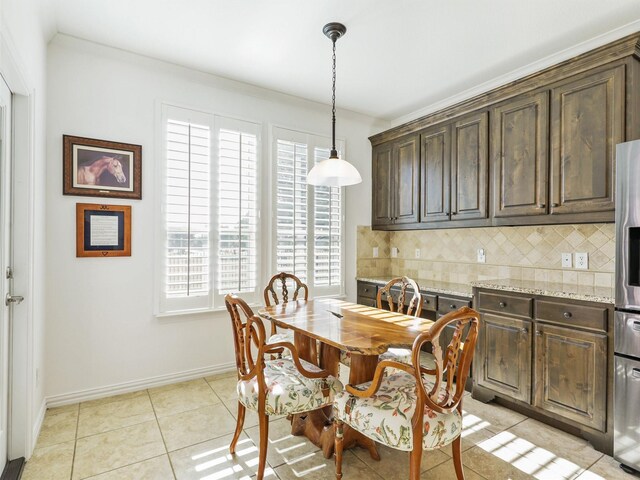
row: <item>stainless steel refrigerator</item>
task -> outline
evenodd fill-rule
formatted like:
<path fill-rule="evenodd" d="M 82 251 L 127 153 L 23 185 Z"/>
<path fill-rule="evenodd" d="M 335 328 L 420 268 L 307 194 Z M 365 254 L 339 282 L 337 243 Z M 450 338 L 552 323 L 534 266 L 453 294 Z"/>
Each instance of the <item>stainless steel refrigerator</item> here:
<path fill-rule="evenodd" d="M 640 140 L 617 145 L 616 160 L 616 278 L 614 333 L 614 456 L 625 470 L 629 468 L 640 470 Z"/>

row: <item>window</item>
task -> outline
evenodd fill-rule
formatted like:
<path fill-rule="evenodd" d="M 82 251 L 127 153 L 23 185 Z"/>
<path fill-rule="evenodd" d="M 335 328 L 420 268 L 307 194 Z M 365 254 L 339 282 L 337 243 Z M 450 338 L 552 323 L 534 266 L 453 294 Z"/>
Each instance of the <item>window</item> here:
<path fill-rule="evenodd" d="M 163 183 L 164 202 L 162 211 L 163 239 L 160 258 L 163 269 L 160 292 L 159 313 L 204 310 L 223 305 L 222 297 L 228 292 L 241 293 L 247 300 L 253 300 L 257 289 L 259 274 L 258 198 L 260 194 L 258 182 L 259 160 L 259 125 L 171 106 L 164 105 L 162 119 L 165 156 Z"/>
<path fill-rule="evenodd" d="M 343 293 L 343 212 L 342 189 L 338 187 L 314 187 L 306 184 L 307 173 L 314 164 L 329 157 L 331 139 L 275 127 L 274 131 L 275 249 L 275 270 L 291 272 L 296 275 L 311 288 L 313 295 L 333 295 Z"/>

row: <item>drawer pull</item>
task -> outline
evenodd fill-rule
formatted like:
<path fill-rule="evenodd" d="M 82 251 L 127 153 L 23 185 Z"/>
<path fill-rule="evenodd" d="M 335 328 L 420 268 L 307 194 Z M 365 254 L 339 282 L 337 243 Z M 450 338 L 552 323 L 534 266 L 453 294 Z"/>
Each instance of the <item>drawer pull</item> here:
<path fill-rule="evenodd" d="M 551 204 L 552 207 L 558 207 L 559 205 L 559 204 L 554 202 L 554 203 Z"/>
<path fill-rule="evenodd" d="M 540 203 L 538 204 L 537 204 L 536 208 L 541 209 L 545 208 L 546 205 L 544 203 Z"/>
<path fill-rule="evenodd" d="M 572 313 L 567 311 L 568 312 L 564 312 L 563 316 L 565 317 L 563 318 L 570 319 L 572 317 Z"/>
<path fill-rule="evenodd" d="M 631 327 L 635 330 L 640 331 L 640 321 L 634 321 L 633 323 L 633 327 Z"/>
<path fill-rule="evenodd" d="M 542 336 L 543 334 L 543 332 L 539 330 L 538 330 L 535 332 L 536 336 Z"/>
<path fill-rule="evenodd" d="M 504 308 L 508 305 L 505 302 L 501 301 L 500 303 L 499 301 L 499 306 L 502 308 Z"/>
<path fill-rule="evenodd" d="M 640 369 L 636 368 L 633 368 L 632 371 L 632 376 L 636 378 L 640 378 Z"/>
<path fill-rule="evenodd" d="M 526 328 L 521 328 L 521 333 L 526 334 L 528 334 L 528 329 Z"/>
<path fill-rule="evenodd" d="M 456 305 L 454 304 L 450 304 L 450 308 L 453 310 L 454 309 L 456 309 Z"/>

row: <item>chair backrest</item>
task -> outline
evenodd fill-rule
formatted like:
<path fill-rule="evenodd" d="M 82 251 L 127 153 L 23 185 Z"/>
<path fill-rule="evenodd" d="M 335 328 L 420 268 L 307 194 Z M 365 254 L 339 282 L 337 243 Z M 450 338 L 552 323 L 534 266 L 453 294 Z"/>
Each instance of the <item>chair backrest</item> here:
<path fill-rule="evenodd" d="M 448 313 L 435 322 L 431 328 L 417 337 L 413 345 L 413 364 L 418 380 L 418 396 L 428 408 L 443 413 L 451 412 L 459 405 L 465 390 L 465 384 L 468 376 L 478 334 L 480 313 L 468 307 L 463 307 L 458 310 Z M 431 343 L 433 356 L 435 357 L 435 370 L 430 370 L 420 366 L 420 354 L 422 347 L 426 343 Z M 455 329 L 451 340 L 444 350 L 440 344 L 440 336 L 446 327 L 455 323 Z M 425 384 L 422 373 L 427 373 L 426 378 L 434 380 L 434 385 Z"/>
<path fill-rule="evenodd" d="M 293 292 L 292 301 L 298 300 L 299 293 L 302 289 L 304 300 L 308 300 L 308 287 L 295 275 L 284 272 L 280 272 L 272 277 L 264 290 L 264 300 L 267 307 L 272 305 L 270 295 L 272 296 L 273 304 L 277 305 L 280 303 L 276 289 L 276 285 L 279 281 L 282 295 L 282 303 L 286 303 L 290 300 L 289 295 L 289 286 L 286 284 L 289 283 Z"/>
<path fill-rule="evenodd" d="M 377 308 L 383 308 L 383 302 L 382 295 L 386 293 L 386 299 L 388 303 L 390 311 L 400 313 L 404 313 L 406 295 L 408 287 L 411 287 L 413 291 L 411 300 L 407 307 L 406 312 L 407 315 L 420 316 L 422 308 L 422 300 L 418 284 L 412 279 L 403 276 L 395 278 L 389 282 L 382 288 L 378 290 L 377 297 Z M 400 285 L 400 293 L 397 300 L 397 304 L 395 304 L 390 290 L 398 284 Z"/>
<path fill-rule="evenodd" d="M 264 346 L 266 339 L 266 334 L 263 322 L 259 316 L 255 315 L 246 302 L 237 296 L 232 294 L 225 295 L 225 303 L 231 318 L 234 338 L 236 363 L 239 376 L 254 375 L 262 366 L 261 355 L 254 356 L 254 348 L 257 350 Z"/>

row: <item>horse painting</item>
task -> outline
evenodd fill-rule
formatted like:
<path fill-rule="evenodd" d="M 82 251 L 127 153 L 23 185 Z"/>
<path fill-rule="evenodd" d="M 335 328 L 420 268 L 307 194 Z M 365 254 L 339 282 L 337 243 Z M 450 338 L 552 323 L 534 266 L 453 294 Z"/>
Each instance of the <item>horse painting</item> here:
<path fill-rule="evenodd" d="M 125 183 L 127 179 L 123 170 L 121 161 L 117 157 L 103 156 L 88 164 L 79 166 L 77 170 L 77 183 L 84 185 L 101 185 L 101 176 L 106 172 L 107 172 L 114 176 L 118 183 Z"/>

